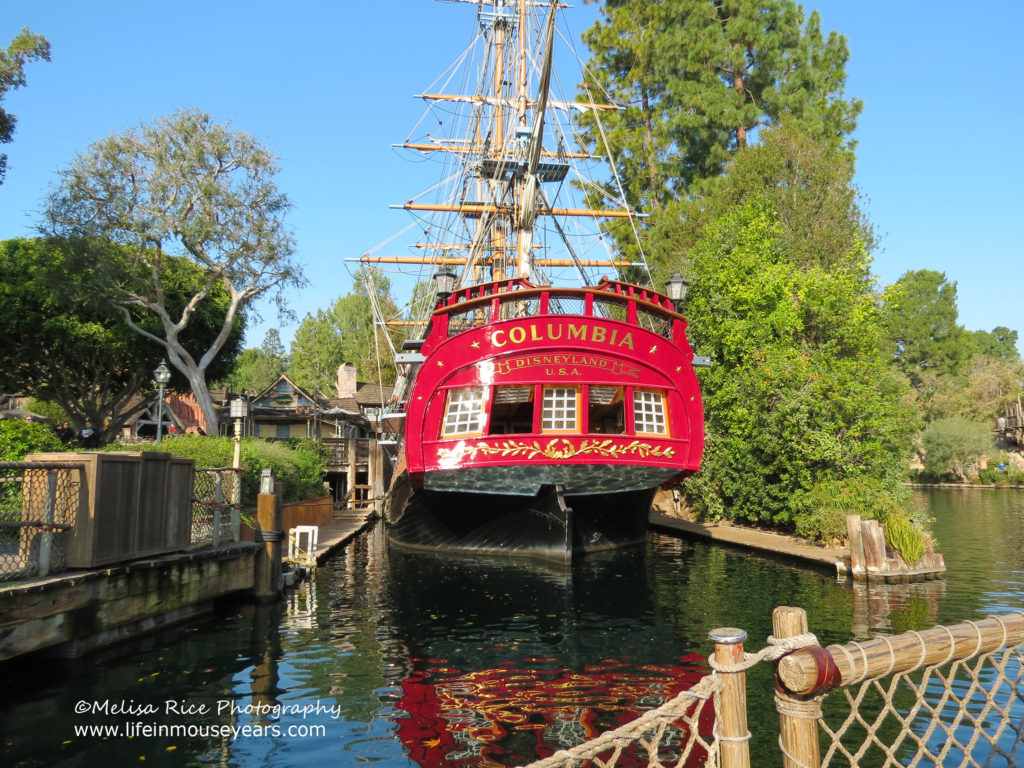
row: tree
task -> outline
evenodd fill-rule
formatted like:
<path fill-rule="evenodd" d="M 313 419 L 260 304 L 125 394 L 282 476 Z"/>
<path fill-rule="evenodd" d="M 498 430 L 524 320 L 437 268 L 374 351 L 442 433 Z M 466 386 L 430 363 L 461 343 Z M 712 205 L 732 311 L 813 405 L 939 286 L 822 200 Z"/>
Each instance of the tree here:
<path fill-rule="evenodd" d="M 924 371 L 932 370 L 941 375 L 962 375 L 972 353 L 970 335 L 957 323 L 956 284 L 947 282 L 945 274 L 931 270 L 908 271 L 896 283 L 885 290 L 881 314 L 886 337 L 886 350 L 900 370 L 917 386 L 921 383 Z"/>
<path fill-rule="evenodd" d="M 30 33 L 25 27 L 20 34 L 14 38 L 6 50 L 0 49 L 0 103 L 1 105 L 7 92 L 26 85 L 24 70 L 25 63 L 38 60 L 50 61 L 50 44 L 43 36 Z M 0 105 L 0 143 L 11 143 L 17 121 L 15 116 L 7 112 Z M 6 175 L 7 160 L 6 154 L 0 154 L 0 185 Z"/>
<path fill-rule="evenodd" d="M 98 283 L 100 276 L 77 268 L 76 264 L 99 257 L 117 262 L 111 245 L 86 241 L 67 242 L 19 239 L 0 242 L 0 333 L 5 338 L 4 365 L 0 367 L 0 389 L 20 392 L 59 405 L 78 432 L 88 420 L 102 429 L 101 440 L 110 441 L 130 419 L 148 405 L 153 388 L 152 373 L 161 360 L 165 351 L 146 337 L 135 332 L 124 322 L 121 312 L 104 299 L 108 286 Z M 228 296 L 219 285 L 196 308 L 192 322 L 183 337 L 186 343 L 203 345 L 219 335 Z M 161 268 L 167 306 L 182 307 L 204 279 L 195 264 L 178 258 L 166 258 Z M 240 316 L 209 370 L 221 376 L 237 353 L 244 323 Z M 158 331 L 158 320 L 133 308 L 139 326 Z M 187 384 L 178 374 L 170 381 L 173 389 Z M 103 256 L 85 256 L 82 252 L 99 250 Z M 116 276 L 111 270 L 105 270 L 103 280 Z M 128 281 L 131 276 L 123 273 L 119 280 Z"/>
<path fill-rule="evenodd" d="M 720 177 L 732 153 L 747 146 L 759 129 L 786 121 L 800 123 L 820 141 L 833 147 L 846 146 L 862 104 L 845 98 L 846 39 L 834 32 L 823 38 L 819 14 L 815 10 L 805 21 L 802 8 L 791 0 L 657 0 L 606 0 L 601 18 L 583 37 L 593 53 L 584 85 L 588 100 L 610 100 L 626 108 L 601 116 L 602 130 L 597 130 L 596 117 L 584 116 L 591 127 L 589 138 L 596 154 L 612 156 L 624 182 L 630 204 L 660 210 L 669 200 L 707 192 L 707 180 Z"/>
<path fill-rule="evenodd" d="M 376 278 L 372 283 L 368 282 L 368 273 L 359 269 L 354 276 L 355 291 L 339 298 L 326 311 L 318 310 L 315 315 L 307 314 L 297 330 L 291 346 L 291 362 L 287 373 L 294 382 L 311 391 L 334 392 L 336 388 L 336 370 L 344 362 L 354 362 L 363 379 L 376 380 L 379 366 L 381 383 L 388 386 L 394 383 L 396 370 L 391 350 L 386 335 L 392 332 L 377 321 L 378 316 L 393 317 L 398 311 L 389 295 L 390 283 L 386 279 Z M 381 312 L 375 315 L 370 294 L 371 289 Z"/>
<path fill-rule="evenodd" d="M 164 347 L 171 364 L 187 378 L 208 425 L 218 424 L 207 382 L 208 371 L 232 333 L 237 317 L 252 300 L 271 293 L 282 309 L 282 289 L 303 284 L 299 265 L 293 259 L 293 241 L 282 220 L 290 204 L 276 186 L 277 161 L 250 134 L 231 131 L 198 110 L 181 110 L 170 116 L 96 142 L 60 173 L 60 182 L 47 201 L 44 229 L 54 234 L 103 237 L 130 251 L 131 280 L 121 283 L 109 280 L 110 298 L 132 329 Z M 220 287 L 228 297 L 218 335 L 203 346 L 189 345 L 184 338 L 200 304 Z M 188 260 L 200 270 L 204 280 L 181 308 L 170 306 L 162 266 L 170 255 Z M 102 273 L 123 268 L 116 260 L 100 259 L 80 266 Z M 139 323 L 137 309 L 158 318 L 159 330 L 152 330 Z"/>
<path fill-rule="evenodd" d="M 1017 347 L 1018 337 L 1018 332 L 1003 326 L 995 327 L 991 332 L 978 330 L 971 333 L 975 350 L 980 354 L 989 358 L 1014 362 L 1020 360 L 1020 354 Z"/>
<path fill-rule="evenodd" d="M 275 381 L 287 368 L 289 360 L 281 341 L 278 329 L 272 328 L 267 331 L 261 347 L 244 349 L 238 356 L 231 372 L 218 382 L 218 386 L 237 392 L 245 390 L 261 391 Z"/>
<path fill-rule="evenodd" d="M 925 472 L 937 477 L 952 475 L 962 481 L 966 480 L 967 467 L 976 463 L 980 457 L 993 447 L 991 427 L 984 423 L 958 417 L 953 417 L 932 422 L 922 433 L 922 442 L 925 453 L 924 462 Z"/>
<path fill-rule="evenodd" d="M 844 529 L 837 512 L 824 512 L 816 501 L 833 491 L 850 498 L 896 500 L 905 495 L 902 483 L 917 421 L 909 405 L 909 387 L 881 357 L 882 333 L 870 277 L 871 229 L 859 210 L 848 153 L 788 124 L 763 132 L 761 144 L 736 152 L 726 174 L 704 200 L 672 202 L 650 234 L 663 260 L 658 264 L 661 278 L 676 268 L 691 282 L 683 312 L 689 317 L 688 335 L 698 354 L 711 356 L 712 367 L 698 370 L 704 397 L 707 440 L 702 470 L 685 482 L 686 493 L 699 514 L 706 517 L 734 517 L 801 531 L 801 535 L 829 538 Z"/>
<path fill-rule="evenodd" d="M 691 285 L 685 309 L 698 352 L 712 356 L 713 366 L 701 372 L 708 439 L 702 471 L 686 482 L 687 495 L 699 513 L 708 517 L 732 517 L 791 528 L 806 510 L 805 500 L 822 484 L 844 481 L 870 482 L 881 490 L 898 492 L 915 422 L 902 404 L 900 383 L 879 356 L 880 333 L 871 295 L 863 279 L 864 253 L 849 252 L 843 264 L 805 265 L 788 258 L 777 210 L 763 198 L 753 200 L 708 223 L 704 237 L 691 252 Z"/>

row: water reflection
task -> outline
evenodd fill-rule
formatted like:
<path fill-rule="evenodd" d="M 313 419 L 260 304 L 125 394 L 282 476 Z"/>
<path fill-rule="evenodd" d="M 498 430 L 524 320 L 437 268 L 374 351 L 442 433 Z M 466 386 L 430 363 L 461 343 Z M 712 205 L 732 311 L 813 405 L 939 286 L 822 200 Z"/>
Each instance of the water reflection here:
<path fill-rule="evenodd" d="M 5 766 L 215 765 L 256 766 L 379 763 L 400 768 L 441 765 L 490 766 L 520 764 L 605 730 L 662 701 L 706 671 L 709 628 L 738 625 L 749 633 L 748 650 L 760 649 L 771 632 L 771 610 L 781 604 L 807 608 L 812 631 L 826 644 L 951 623 L 1020 608 L 1024 585 L 1024 493 L 990 491 L 918 493 L 918 502 L 928 505 L 949 571 L 946 580 L 914 585 L 856 585 L 837 583 L 833 576 L 744 552 L 658 535 L 643 548 L 588 559 L 566 571 L 529 563 L 469 560 L 388 552 L 381 530 L 355 541 L 277 606 L 234 606 L 210 621 L 78 662 L 23 660 L 0 666 L 0 732 Z M 759 766 L 779 764 L 768 670 L 759 668 L 748 676 L 753 753 Z M 83 725 L 111 726 L 137 720 L 163 726 L 194 726 L 182 735 L 131 738 L 75 731 Z M 157 706 L 160 712 L 142 717 L 75 712 L 77 701 L 124 701 Z M 164 712 L 166 701 L 207 707 L 206 714 Z"/>
<path fill-rule="evenodd" d="M 395 630 L 410 654 L 411 673 L 401 681 L 400 713 L 394 718 L 399 738 L 419 766 L 462 765 L 518 765 L 575 745 L 659 705 L 709 671 L 702 656 L 682 652 L 678 640 L 658 626 L 643 548 L 591 557 L 572 568 L 555 568 L 529 561 L 515 562 L 391 552 L 388 602 L 394 609 Z"/>

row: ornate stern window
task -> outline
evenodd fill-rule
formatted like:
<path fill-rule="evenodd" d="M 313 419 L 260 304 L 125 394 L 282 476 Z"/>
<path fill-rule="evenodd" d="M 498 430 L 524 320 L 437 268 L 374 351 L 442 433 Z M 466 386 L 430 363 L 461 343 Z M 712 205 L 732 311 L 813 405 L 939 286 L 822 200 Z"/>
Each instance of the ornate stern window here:
<path fill-rule="evenodd" d="M 668 429 L 664 401 L 664 393 L 660 391 L 634 390 L 634 430 L 636 434 L 661 435 L 668 435 Z"/>
<path fill-rule="evenodd" d="M 484 419 L 484 387 L 472 387 L 460 389 L 449 390 L 444 422 L 442 429 L 442 438 L 478 435 L 482 434 Z"/>
<path fill-rule="evenodd" d="M 541 432 L 579 432 L 579 390 L 575 387 L 545 387 L 543 393 Z"/>

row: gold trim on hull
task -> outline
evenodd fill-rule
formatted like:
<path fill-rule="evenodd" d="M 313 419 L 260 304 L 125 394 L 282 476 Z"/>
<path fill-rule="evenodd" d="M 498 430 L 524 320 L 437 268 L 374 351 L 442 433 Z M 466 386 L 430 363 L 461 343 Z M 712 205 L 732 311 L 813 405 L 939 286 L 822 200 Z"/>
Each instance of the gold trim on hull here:
<path fill-rule="evenodd" d="M 563 460 L 583 456 L 597 456 L 605 458 L 621 458 L 627 455 L 642 458 L 671 458 L 675 453 L 674 448 L 658 446 L 636 440 L 626 444 L 620 444 L 613 440 L 583 440 L 577 448 L 566 438 L 555 438 L 543 446 L 536 440 L 530 442 L 507 440 L 495 445 L 481 441 L 474 444 L 459 444 L 454 449 L 438 448 L 438 461 L 444 466 L 456 465 L 465 459 L 475 459 L 478 453 L 531 460 L 540 457 L 552 460 Z"/>

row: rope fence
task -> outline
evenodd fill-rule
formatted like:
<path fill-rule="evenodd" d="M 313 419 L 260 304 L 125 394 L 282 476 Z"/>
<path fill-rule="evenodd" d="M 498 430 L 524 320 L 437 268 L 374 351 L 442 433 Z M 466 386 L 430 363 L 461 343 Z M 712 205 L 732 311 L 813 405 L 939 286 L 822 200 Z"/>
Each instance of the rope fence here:
<path fill-rule="evenodd" d="M 807 629 L 807 615 L 801 608 L 779 607 L 773 614 L 773 632 L 766 647 L 754 654 L 742 651 L 746 633 L 729 627 L 709 632 L 716 648 L 708 663 L 714 671 L 689 689 L 632 722 L 542 760 L 531 762 L 527 768 L 574 768 L 587 762 L 600 768 L 615 768 L 625 754 L 651 768 L 666 766 L 707 766 L 711 768 L 749 768 L 750 762 L 745 671 L 764 662 L 775 664 L 775 705 L 778 716 L 778 742 L 784 768 L 935 766 L 1015 766 L 1024 758 L 1024 612 L 1014 612 L 963 623 L 823 648 Z M 699 727 L 711 708 L 713 728 Z"/>

